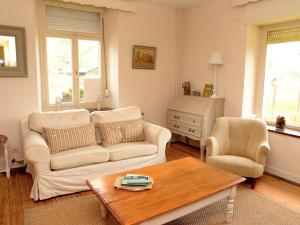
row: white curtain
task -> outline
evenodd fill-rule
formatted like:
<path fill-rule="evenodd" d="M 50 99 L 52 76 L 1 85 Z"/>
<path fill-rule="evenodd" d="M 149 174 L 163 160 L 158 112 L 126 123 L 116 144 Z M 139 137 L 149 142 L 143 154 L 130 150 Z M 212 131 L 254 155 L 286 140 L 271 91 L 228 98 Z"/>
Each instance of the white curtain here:
<path fill-rule="evenodd" d="M 89 5 L 97 7 L 102 7 L 106 8 L 115 9 L 123 11 L 134 12 L 136 11 L 135 6 L 135 5 L 132 0 L 60 0 L 58 1 L 66 2 L 70 2 L 79 4 L 84 5 Z"/>
<path fill-rule="evenodd" d="M 231 0 L 232 6 L 234 7 L 246 5 L 252 2 L 258 2 L 263 0 Z"/>

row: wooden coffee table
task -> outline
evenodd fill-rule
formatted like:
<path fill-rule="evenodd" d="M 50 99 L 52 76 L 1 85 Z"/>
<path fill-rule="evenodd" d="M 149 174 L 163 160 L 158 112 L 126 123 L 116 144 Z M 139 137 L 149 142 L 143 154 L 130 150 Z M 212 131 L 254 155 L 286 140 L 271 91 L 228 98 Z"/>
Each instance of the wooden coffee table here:
<path fill-rule="evenodd" d="M 87 181 L 88 185 L 101 201 L 101 213 L 102 217 L 106 217 L 108 209 L 121 225 L 131 225 L 135 224 L 148 225 L 154 225 L 163 224 L 183 216 L 227 197 L 226 220 L 229 224 L 232 220 L 234 200 L 236 192 L 236 185 L 244 181 L 245 179 L 236 175 L 208 165 L 193 158 L 189 157 L 182 159 L 143 168 L 120 173 Z M 155 182 L 153 189 L 141 192 L 131 192 L 123 190 L 118 190 L 113 187 L 114 182 L 117 177 L 129 174 L 127 173 L 144 174 L 154 177 Z"/>

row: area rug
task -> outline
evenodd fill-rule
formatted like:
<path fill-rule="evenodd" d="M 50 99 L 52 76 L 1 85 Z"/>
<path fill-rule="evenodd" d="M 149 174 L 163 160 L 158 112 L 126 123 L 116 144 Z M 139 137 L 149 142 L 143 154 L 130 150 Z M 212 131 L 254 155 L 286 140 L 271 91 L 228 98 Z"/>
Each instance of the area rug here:
<path fill-rule="evenodd" d="M 92 196 L 86 196 L 49 205 L 25 210 L 24 215 L 24 219 L 25 225 L 119 225 L 110 214 L 106 220 L 102 219 L 100 215 L 100 206 L 99 201 L 95 196 L 91 195 Z M 235 201 L 235 210 L 232 225 L 300 225 L 300 214 L 295 211 L 293 211 L 284 206 L 249 189 L 239 187 Z M 173 221 L 168 223 L 167 225 L 222 225 L 226 224 L 225 219 L 225 214 L 226 200 L 223 200 L 216 203 Z"/>

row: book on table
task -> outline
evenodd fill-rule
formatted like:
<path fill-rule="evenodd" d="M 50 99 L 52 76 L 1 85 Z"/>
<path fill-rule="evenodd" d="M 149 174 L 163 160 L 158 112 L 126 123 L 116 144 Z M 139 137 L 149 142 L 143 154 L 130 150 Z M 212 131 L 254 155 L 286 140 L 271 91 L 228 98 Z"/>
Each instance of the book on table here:
<path fill-rule="evenodd" d="M 125 177 L 121 178 L 121 186 L 146 186 L 152 183 L 149 176 L 142 175 L 128 174 Z"/>

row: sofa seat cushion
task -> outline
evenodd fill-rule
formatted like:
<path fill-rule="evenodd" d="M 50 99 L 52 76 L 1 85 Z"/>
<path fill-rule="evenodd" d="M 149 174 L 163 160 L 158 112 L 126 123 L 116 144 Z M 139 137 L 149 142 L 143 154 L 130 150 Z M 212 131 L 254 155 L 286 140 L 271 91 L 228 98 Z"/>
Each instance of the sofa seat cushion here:
<path fill-rule="evenodd" d="M 85 147 L 73 149 L 61 152 L 51 155 L 51 169 L 54 170 L 60 170 L 77 167 L 94 164 L 101 163 L 109 161 L 109 153 L 106 149 L 101 146 L 87 146 L 89 147 Z"/>
<path fill-rule="evenodd" d="M 157 146 L 146 142 L 133 142 L 129 143 L 124 143 L 113 145 L 110 146 L 106 148 L 109 152 L 109 155 L 110 161 L 117 161 L 126 159 L 139 157 L 156 154 L 158 150 L 157 151 Z"/>
<path fill-rule="evenodd" d="M 263 165 L 257 163 L 250 159 L 243 157 L 231 155 L 220 155 L 216 156 L 208 156 L 206 160 L 208 164 L 225 170 L 236 174 L 243 177 L 251 177 L 256 178 L 262 176 L 264 169 Z"/>

